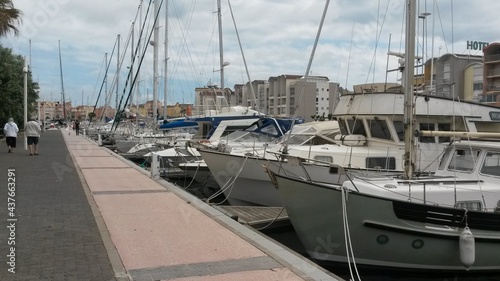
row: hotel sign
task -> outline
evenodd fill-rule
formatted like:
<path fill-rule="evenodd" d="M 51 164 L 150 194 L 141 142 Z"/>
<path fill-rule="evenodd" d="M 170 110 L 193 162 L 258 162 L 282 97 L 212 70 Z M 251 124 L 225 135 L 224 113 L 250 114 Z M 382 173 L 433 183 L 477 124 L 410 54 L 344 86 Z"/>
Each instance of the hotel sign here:
<path fill-rule="evenodd" d="M 489 43 L 487 42 L 471 41 L 467 41 L 467 49 L 470 50 L 483 50 Z"/>

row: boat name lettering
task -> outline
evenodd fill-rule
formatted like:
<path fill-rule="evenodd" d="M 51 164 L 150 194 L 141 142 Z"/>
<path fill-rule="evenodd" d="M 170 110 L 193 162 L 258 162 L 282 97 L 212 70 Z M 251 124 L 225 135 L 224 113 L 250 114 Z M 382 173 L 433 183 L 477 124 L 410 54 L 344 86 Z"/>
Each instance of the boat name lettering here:
<path fill-rule="evenodd" d="M 494 120 L 500 120 L 500 112 L 494 111 L 490 111 L 489 114 L 491 119 Z"/>

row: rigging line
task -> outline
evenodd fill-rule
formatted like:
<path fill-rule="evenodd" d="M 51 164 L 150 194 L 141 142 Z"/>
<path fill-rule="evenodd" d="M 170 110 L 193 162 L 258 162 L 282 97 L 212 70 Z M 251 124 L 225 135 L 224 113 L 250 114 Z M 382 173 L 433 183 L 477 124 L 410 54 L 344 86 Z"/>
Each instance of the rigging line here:
<path fill-rule="evenodd" d="M 115 87 L 118 87 L 118 83 L 119 73 L 116 73 L 111 84 L 111 89 L 109 94 L 107 95 L 111 96 L 113 94 Z M 124 47 L 125 51 L 127 49 L 131 41 L 133 30 L 133 24 L 131 27 L 131 31 L 130 31 Z M 123 52 L 119 61 L 118 69 L 121 69 L 123 65 L 124 59 L 127 54 L 126 52 Z M 119 107 L 116 108 L 115 116 L 115 120 L 117 119 L 121 103 Z M 124 95 L 126 90 L 127 84 L 125 84 L 125 87 L 122 96 Z"/>
<path fill-rule="evenodd" d="M 483 202 L 484 206 L 487 207 L 486 205 L 486 201 L 485 200 L 481 182 L 479 179 L 479 175 L 476 174 L 476 179 L 478 182 L 479 188 Z M 469 146 L 469 148 L 471 152 L 472 158 L 474 165 L 474 167 L 477 163 L 478 162 L 477 155 L 474 155 L 474 153 L 472 153 L 472 147 Z M 458 102 L 460 107 L 462 107 L 462 105 L 460 97 L 456 97 L 456 99 Z M 461 115 L 463 124 L 464 123 L 465 125 L 467 120 L 464 115 Z M 466 127 L 465 129 L 467 130 L 465 131 L 467 138 L 467 140 L 470 141 L 470 138 L 468 134 L 469 130 L 468 131 Z M 455 95 L 454 86 L 452 89 L 453 95 L 454 97 Z M 453 123 L 454 121 L 455 123 L 455 118 L 453 118 Z M 456 127 L 456 124 L 454 123 L 453 126 Z M 455 101 L 455 97 L 453 98 Z"/>
<path fill-rule="evenodd" d="M 104 67 L 106 60 L 105 62 L 105 58 L 103 58 L 98 76 L 98 78 L 99 78 L 102 72 L 103 67 Z M 95 95 L 98 84 L 98 81 L 100 80 L 96 80 L 96 81 L 93 92 L 91 98 L 92 101 L 94 99 L 94 95 Z M 87 125 L 87 129 L 90 124 L 90 120 L 88 124 Z M 95 111 L 95 106 L 94 109 Z"/>
<path fill-rule="evenodd" d="M 258 104 L 257 100 L 252 83 L 248 69 L 248 67 L 246 61 L 239 34 L 236 24 L 231 4 L 230 5 L 230 0 L 228 0 L 229 7 L 234 25 L 239 45 L 247 76 L 253 100 L 254 100 L 255 106 L 252 107 L 258 109 Z"/>
<path fill-rule="evenodd" d="M 136 74 L 132 82 L 132 85 L 135 85 L 137 79 L 137 75 L 144 60 L 145 54 L 148 48 L 148 44 L 146 44 L 143 55 L 140 60 L 139 63 Z M 131 88 L 125 102 L 125 104 L 128 104 L 132 91 L 133 86 Z M 153 35 L 154 27 L 149 33 L 148 42 L 151 40 L 152 33 Z M 160 9 L 159 9 L 156 14 L 155 17 L 155 22 L 158 20 Z M 161 0 L 160 5 L 161 6 L 163 2 L 163 0 Z M 125 91 L 127 87 L 125 85 L 124 90 Z M 149 6 L 148 9 L 149 11 Z M 121 101 L 120 104 L 121 106 Z"/>
<path fill-rule="evenodd" d="M 448 53 L 448 46 L 444 30 L 442 19 L 440 13 L 439 7 L 437 2 L 436 0 L 435 5 L 439 19 L 441 30 L 443 38 L 444 43 L 445 45 L 446 53 Z"/>
<path fill-rule="evenodd" d="M 375 83 L 375 76 L 376 62 L 378 45 L 379 45 L 382 32 L 387 16 L 389 8 L 390 1 L 388 1 L 382 20 L 382 22 L 379 30 L 380 5 L 380 0 L 379 1 L 377 16 L 377 30 L 375 43 L 374 50 L 371 62 L 369 67 L 368 72 L 365 83 L 368 84 L 370 73 L 373 67 L 372 83 Z M 372 106 L 370 108 L 372 111 L 373 107 L 373 99 L 371 99 Z M 370 129 L 371 129 L 372 123 L 368 123 Z M 368 146 L 368 151 L 370 150 L 370 146 Z M 351 159 L 350 157 L 349 164 L 351 163 Z M 355 122 L 356 124 L 357 120 L 356 118 Z M 386 74 L 387 76 L 387 71 Z"/>
<path fill-rule="evenodd" d="M 66 119 L 66 109 L 65 96 L 63 78 L 62 61 L 61 55 L 60 40 L 59 41 L 59 58 L 60 70 L 61 86 L 61 90 L 63 109 L 63 119 Z"/>
<path fill-rule="evenodd" d="M 190 7 L 189 19 L 185 22 L 184 26 L 180 25 L 180 22 L 178 27 L 181 34 L 181 38 L 180 42 L 182 43 L 176 50 L 180 58 L 184 53 L 188 59 L 188 63 L 189 67 L 193 73 L 196 78 L 194 79 L 201 85 L 201 80 L 199 76 L 200 74 L 195 71 L 195 64 L 193 61 L 193 56 L 190 51 L 190 49 L 186 47 L 189 36 L 189 27 L 191 24 L 194 12 L 195 3 Z M 178 68 L 179 70 L 180 60 L 176 60 L 174 67 L 175 70 L 173 71 L 175 74 L 179 73 Z M 173 1 L 173 7 L 176 14 L 180 19 L 179 10 Z M 198 61 L 202 62 L 196 54 L 195 54 L 198 60 Z M 182 74 L 186 75 L 182 67 Z M 197 65 L 204 65 L 204 63 L 200 63 Z M 186 82 L 189 78 L 185 78 Z M 176 24 L 176 22 L 173 23 Z"/>
<path fill-rule="evenodd" d="M 324 21 L 327 13 L 330 0 L 327 0 L 324 7 L 323 12 L 318 29 L 311 53 L 309 60 L 303 80 L 301 84 L 301 89 L 298 98 L 299 102 L 300 101 L 305 92 L 305 88 L 308 78 L 311 66 L 312 66 L 313 59 L 321 33 Z M 283 154 L 287 154 L 289 140 L 292 134 L 293 128 L 295 124 L 297 110 L 298 106 L 294 109 L 294 113 L 289 131 L 288 132 L 289 136 L 286 140 L 283 149 Z"/>
<path fill-rule="evenodd" d="M 105 84 L 106 78 L 105 78 L 109 70 L 111 64 L 111 60 L 108 60 L 110 61 L 105 63 L 107 64 L 106 69 L 104 75 L 103 81 L 102 81 L 98 96 L 96 100 L 96 102 L 94 106 L 93 114 L 95 114 L 95 111 L 101 95 L 103 88 Z M 111 56 L 112 56 L 115 50 L 117 43 L 116 39 L 115 42 L 114 46 L 112 50 Z M 91 122 L 91 119 L 90 120 Z"/>
<path fill-rule="evenodd" d="M 351 37 L 349 49 L 349 54 L 347 63 L 346 78 L 345 84 L 347 88 L 348 83 L 349 73 L 350 68 L 350 64 L 352 52 L 353 39 L 354 31 L 354 26 L 355 24 L 353 20 L 352 26 Z"/>
<path fill-rule="evenodd" d="M 375 77 L 376 58 L 376 54 L 382 33 L 382 30 L 384 26 L 387 16 L 389 10 L 390 0 L 387 4 L 382 22 L 379 31 L 379 25 L 378 27 L 379 22 L 378 20 L 379 16 L 377 16 L 377 31 L 375 44 L 374 49 L 374 51 L 366 80 L 365 80 L 367 84 L 368 82 L 369 78 L 369 74 L 371 71 L 373 66 L 373 76 L 372 74 L 373 80 Z M 379 4 L 380 2 L 380 0 L 379 0 Z M 374 84 L 374 80 L 373 81 Z"/>
<path fill-rule="evenodd" d="M 115 73 L 115 74 L 111 83 L 111 87 L 109 91 L 108 95 L 106 98 L 106 100 L 110 101 L 111 96 L 114 94 L 115 90 L 115 88 L 118 88 L 119 73 Z M 123 53 L 119 59 L 119 63 L 117 69 L 121 69 L 121 68 L 123 64 L 124 58 L 126 54 L 126 52 L 123 52 Z M 127 38 L 127 42 L 125 48 L 123 49 L 127 49 L 131 38 L 130 34 L 129 32 L 129 37 Z M 115 120 L 118 112 L 118 107 L 117 107 L 115 115 Z M 121 37 L 118 37 L 117 40 L 118 42 Z M 112 56 L 110 59 L 111 62 L 112 58 Z"/>
<path fill-rule="evenodd" d="M 128 84 L 132 76 L 132 71 L 137 55 L 139 51 L 140 41 L 142 40 L 138 40 L 133 58 L 130 69 L 128 73 L 125 85 L 123 89 L 123 94 L 120 100 L 120 102 L 116 111 L 116 116 L 114 117 L 119 117 L 120 109 L 122 105 L 123 99 L 127 90 Z M 141 66 L 147 49 L 150 44 L 145 44 L 145 46 L 138 66 L 128 94 L 125 103 L 125 107 L 129 102 L 129 100 L 132 93 L 136 84 L 136 80 L 140 71 Z M 149 13 L 151 6 L 151 0 L 146 11 L 146 17 L 143 23 L 139 36 L 141 39 L 144 31 L 147 19 L 150 13 Z M 120 118 L 115 118 L 110 131 L 114 132 L 117 128 Z M 153 34 L 153 29 L 152 29 L 149 36 L 148 41 L 149 42 L 151 38 L 152 32 Z M 155 20 L 157 19 L 159 12 L 158 10 Z"/>
<path fill-rule="evenodd" d="M 344 233 L 344 238 L 346 255 L 349 271 L 353 281 L 354 280 L 353 267 L 355 272 L 359 280 L 361 280 L 356 264 L 354 256 L 354 252 L 352 248 L 352 242 L 350 234 L 348 221 L 347 214 L 347 192 L 345 187 L 341 185 L 342 206 L 343 227 Z M 351 256 L 352 258 L 352 262 L 353 266 L 351 264 Z"/>

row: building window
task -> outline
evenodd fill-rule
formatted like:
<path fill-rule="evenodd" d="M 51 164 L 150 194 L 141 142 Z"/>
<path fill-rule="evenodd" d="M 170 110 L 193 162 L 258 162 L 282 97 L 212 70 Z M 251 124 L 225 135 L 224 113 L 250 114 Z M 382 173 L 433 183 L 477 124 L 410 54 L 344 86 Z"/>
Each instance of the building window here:
<path fill-rule="evenodd" d="M 483 83 L 474 83 L 473 86 L 473 90 L 476 91 L 483 90 Z"/>

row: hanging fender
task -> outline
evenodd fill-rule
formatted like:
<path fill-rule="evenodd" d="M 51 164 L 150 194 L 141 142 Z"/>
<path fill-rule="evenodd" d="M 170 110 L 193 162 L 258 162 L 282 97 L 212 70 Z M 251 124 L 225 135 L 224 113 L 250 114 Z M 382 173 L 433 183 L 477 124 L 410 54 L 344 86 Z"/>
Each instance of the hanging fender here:
<path fill-rule="evenodd" d="M 459 240 L 460 260 L 462 264 L 466 267 L 466 270 L 469 270 L 472 265 L 474 264 L 475 260 L 475 241 L 474 237 L 472 233 L 468 227 L 465 227 L 460 236 Z"/>

